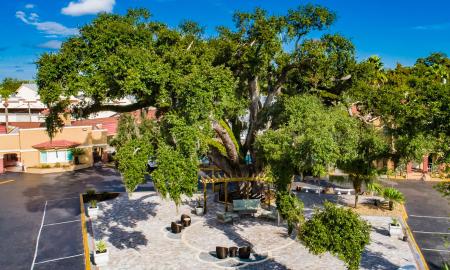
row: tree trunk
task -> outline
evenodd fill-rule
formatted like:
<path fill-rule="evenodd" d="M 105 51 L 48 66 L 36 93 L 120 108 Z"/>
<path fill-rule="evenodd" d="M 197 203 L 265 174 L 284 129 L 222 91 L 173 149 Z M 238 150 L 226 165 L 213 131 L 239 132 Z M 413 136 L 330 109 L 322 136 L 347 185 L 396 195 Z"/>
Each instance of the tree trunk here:
<path fill-rule="evenodd" d="M 356 210 L 358 203 L 358 196 L 359 196 L 357 192 L 356 191 L 355 189 L 355 198 L 354 207 Z"/>
<path fill-rule="evenodd" d="M 394 202 L 393 201 L 389 201 L 389 210 L 392 211 L 394 207 Z"/>
<path fill-rule="evenodd" d="M 5 119 L 6 133 L 8 133 L 9 125 L 8 109 L 9 104 L 8 103 L 8 98 L 5 98 L 4 107 L 5 105 Z"/>

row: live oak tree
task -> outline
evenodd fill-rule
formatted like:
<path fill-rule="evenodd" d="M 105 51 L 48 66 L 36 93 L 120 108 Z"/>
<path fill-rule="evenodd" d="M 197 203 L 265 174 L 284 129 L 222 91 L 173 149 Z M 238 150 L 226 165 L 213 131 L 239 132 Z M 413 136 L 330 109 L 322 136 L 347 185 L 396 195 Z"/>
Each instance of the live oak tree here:
<path fill-rule="evenodd" d="M 341 36 L 328 34 L 319 39 L 308 39 L 308 34 L 312 31 L 327 29 L 335 20 L 335 14 L 324 7 L 309 5 L 290 10 L 286 15 L 270 15 L 260 8 L 250 13 L 239 13 L 234 14 L 235 28 L 218 27 L 218 36 L 209 39 L 203 36 L 201 27 L 187 20 L 178 28 L 171 28 L 161 22 L 151 21 L 147 10 L 131 10 L 127 15 L 101 14 L 91 23 L 80 29 L 80 34 L 67 40 L 58 53 L 42 55 L 38 62 L 37 82 L 42 100 L 51 108 L 46 123 L 50 136 L 63 127 L 59 115 L 68 110 L 76 117 L 83 117 L 105 110 L 124 113 L 152 106 L 158 109 L 158 120 L 153 122 L 149 142 L 141 131 L 131 136 L 119 147 L 118 156 L 119 165 L 129 191 L 134 190 L 147 162 L 146 156 L 153 157 L 159 168 L 152 173 L 156 187 L 179 203 L 181 194 L 190 194 L 197 184 L 196 168 L 198 158 L 205 154 L 229 176 L 249 176 L 258 174 L 264 170 L 264 164 L 260 159 L 255 144 L 258 134 L 277 129 L 282 123 L 274 124 L 282 94 L 287 97 L 305 93 L 320 96 L 327 105 L 335 104 L 341 94 L 349 85 L 350 71 L 354 64 L 354 49 L 351 43 Z M 131 96 L 134 102 L 129 105 L 115 105 L 110 101 Z M 76 105 L 69 105 L 68 97 L 82 95 L 82 102 Z M 249 152 L 254 160 L 253 164 L 246 164 L 243 157 Z"/>

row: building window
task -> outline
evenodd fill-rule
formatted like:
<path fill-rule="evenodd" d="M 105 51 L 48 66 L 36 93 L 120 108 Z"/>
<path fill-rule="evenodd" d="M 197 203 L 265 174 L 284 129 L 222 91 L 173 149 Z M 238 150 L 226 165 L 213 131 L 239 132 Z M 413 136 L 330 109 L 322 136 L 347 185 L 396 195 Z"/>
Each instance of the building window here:
<path fill-rule="evenodd" d="M 69 162 L 73 160 L 73 155 L 71 150 L 56 150 L 52 151 L 41 151 L 40 154 L 40 162 L 43 163 L 65 163 Z"/>

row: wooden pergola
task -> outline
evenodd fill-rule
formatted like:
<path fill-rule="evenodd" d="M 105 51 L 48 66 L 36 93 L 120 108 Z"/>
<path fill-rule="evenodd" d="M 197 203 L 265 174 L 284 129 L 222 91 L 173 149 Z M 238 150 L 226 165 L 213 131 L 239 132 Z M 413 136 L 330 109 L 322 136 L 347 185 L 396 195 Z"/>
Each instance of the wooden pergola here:
<path fill-rule="evenodd" d="M 204 206 L 204 213 L 206 213 L 207 209 L 207 184 L 212 184 L 213 186 L 213 191 L 214 189 L 214 184 L 223 183 L 224 183 L 225 200 L 225 212 L 229 211 L 228 210 L 228 183 L 233 182 L 268 182 L 268 178 L 263 176 L 249 177 L 218 177 L 214 175 L 214 170 L 211 171 L 213 171 L 213 175 L 211 176 L 201 177 L 201 180 L 200 180 L 203 185 L 204 203 L 203 208 Z"/>

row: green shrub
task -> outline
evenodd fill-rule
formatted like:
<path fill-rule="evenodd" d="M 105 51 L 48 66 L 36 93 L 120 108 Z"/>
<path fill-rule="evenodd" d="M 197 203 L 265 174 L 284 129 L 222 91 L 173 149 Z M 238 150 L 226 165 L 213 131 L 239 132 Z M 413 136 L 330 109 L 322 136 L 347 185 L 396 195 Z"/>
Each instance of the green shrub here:
<path fill-rule="evenodd" d="M 389 210 L 391 210 L 391 212 L 394 208 L 394 202 L 399 203 L 403 203 L 405 200 L 403 193 L 396 189 L 391 187 L 389 187 L 384 189 L 382 194 L 385 199 L 389 201 Z"/>
<path fill-rule="evenodd" d="M 294 195 L 287 192 L 278 192 L 276 200 L 279 213 L 282 218 L 287 221 L 288 225 L 288 233 L 291 234 L 294 228 L 299 228 L 304 222 L 303 208 L 304 208 L 303 202 Z"/>
<path fill-rule="evenodd" d="M 61 167 L 61 163 L 57 162 L 58 163 L 55 163 L 54 167 L 56 168 L 60 168 Z"/>
<path fill-rule="evenodd" d="M 96 208 L 97 206 L 97 200 L 91 200 L 90 203 L 90 207 L 92 208 Z"/>
<path fill-rule="evenodd" d="M 74 148 L 72 149 L 71 149 L 73 157 L 74 156 L 81 156 L 85 154 L 85 150 L 81 148 Z"/>
<path fill-rule="evenodd" d="M 383 191 L 384 187 L 379 183 L 375 182 L 371 182 L 367 184 L 367 191 L 372 192 L 374 194 L 383 194 Z"/>
<path fill-rule="evenodd" d="M 105 253 L 107 250 L 107 246 L 105 241 L 103 240 L 101 240 L 96 242 L 96 249 L 97 253 Z"/>
<path fill-rule="evenodd" d="M 441 182 L 437 184 L 434 187 L 437 191 L 441 193 L 443 197 L 450 197 L 450 182 Z"/>
<path fill-rule="evenodd" d="M 50 168 L 52 167 L 48 164 L 42 164 L 41 167 L 42 168 L 46 169 L 44 168 Z"/>
<path fill-rule="evenodd" d="M 85 193 L 89 196 L 87 197 L 92 197 L 96 195 L 96 190 L 94 189 L 89 189 L 85 191 L 87 192 Z"/>
<path fill-rule="evenodd" d="M 354 270 L 359 268 L 361 256 L 365 246 L 370 243 L 370 225 L 359 217 L 360 216 L 349 209 L 340 208 L 329 202 L 325 202 L 323 210 L 316 210 L 312 218 L 303 225 L 300 231 L 299 238 L 313 254 L 321 254 L 327 251 L 337 256 L 347 264 L 348 269 Z"/>

